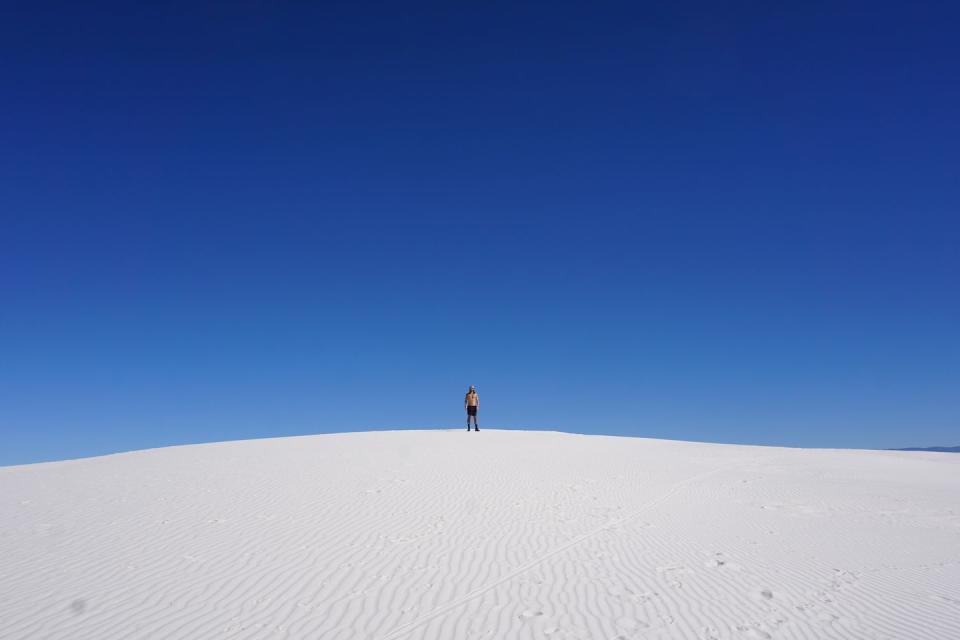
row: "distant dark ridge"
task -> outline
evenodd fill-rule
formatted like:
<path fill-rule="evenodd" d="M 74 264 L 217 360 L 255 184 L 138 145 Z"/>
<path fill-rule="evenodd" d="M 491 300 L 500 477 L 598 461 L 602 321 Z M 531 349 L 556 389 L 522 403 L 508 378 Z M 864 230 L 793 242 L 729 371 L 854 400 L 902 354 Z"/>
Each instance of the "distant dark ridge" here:
<path fill-rule="evenodd" d="M 909 448 L 893 449 L 899 451 L 915 451 L 938 452 L 945 452 L 960 453 L 960 446 L 954 446 L 952 447 L 937 447 L 915 448 Z"/>

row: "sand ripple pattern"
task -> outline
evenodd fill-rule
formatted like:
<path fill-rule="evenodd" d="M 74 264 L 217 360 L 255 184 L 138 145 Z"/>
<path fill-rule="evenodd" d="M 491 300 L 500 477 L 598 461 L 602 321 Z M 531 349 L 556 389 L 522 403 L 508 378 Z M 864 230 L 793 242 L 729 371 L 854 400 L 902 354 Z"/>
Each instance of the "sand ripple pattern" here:
<path fill-rule="evenodd" d="M 735 638 L 960 638 L 960 456 L 949 454 L 777 449 L 537 432 L 487 430 L 470 434 L 456 430 L 342 434 L 178 447 L 65 462 L 0 468 L 0 639 L 261 638 L 377 640 L 475 638 L 688 638 L 701 640 Z"/>

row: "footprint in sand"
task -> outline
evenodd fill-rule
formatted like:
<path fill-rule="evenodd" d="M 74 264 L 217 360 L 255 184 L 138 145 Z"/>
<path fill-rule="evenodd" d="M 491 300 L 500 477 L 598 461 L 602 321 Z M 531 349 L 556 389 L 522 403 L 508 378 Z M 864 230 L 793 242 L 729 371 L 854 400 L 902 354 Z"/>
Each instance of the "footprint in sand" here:
<path fill-rule="evenodd" d="M 751 596 L 755 599 L 759 601 L 771 601 L 774 597 L 773 591 L 767 588 L 762 588 L 752 593 Z"/>
<path fill-rule="evenodd" d="M 725 557 L 723 553 L 714 553 L 714 556 L 704 561 L 704 567 L 711 569 L 721 569 L 731 571 L 741 571 L 741 567 L 739 564 L 732 562 Z"/>
<path fill-rule="evenodd" d="M 672 586 L 676 588 L 681 588 L 683 585 L 683 577 L 691 574 L 694 572 L 685 566 L 681 565 L 674 565 L 676 566 L 660 567 L 657 568 L 657 573 L 663 578 Z"/>
<path fill-rule="evenodd" d="M 856 572 L 839 569 L 834 569 L 832 578 L 828 583 L 830 589 L 837 591 L 848 585 L 853 584 L 859 580 L 859 576 Z"/>

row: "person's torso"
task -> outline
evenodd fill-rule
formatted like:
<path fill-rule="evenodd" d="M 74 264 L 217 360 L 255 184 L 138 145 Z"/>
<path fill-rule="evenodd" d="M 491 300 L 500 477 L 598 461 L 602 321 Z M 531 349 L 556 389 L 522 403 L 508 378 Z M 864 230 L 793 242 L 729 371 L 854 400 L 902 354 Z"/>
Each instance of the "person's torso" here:
<path fill-rule="evenodd" d="M 466 401 L 468 406 L 478 406 L 478 394 L 474 393 L 468 393 L 466 396 Z"/>

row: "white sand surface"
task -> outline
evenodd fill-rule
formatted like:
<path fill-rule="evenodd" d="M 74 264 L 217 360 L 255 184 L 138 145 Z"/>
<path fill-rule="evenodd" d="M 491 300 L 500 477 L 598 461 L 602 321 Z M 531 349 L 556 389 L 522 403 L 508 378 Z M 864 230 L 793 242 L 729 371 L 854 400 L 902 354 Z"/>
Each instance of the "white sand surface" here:
<path fill-rule="evenodd" d="M 434 430 L 341 434 L 176 447 L 62 462 L 0 468 L 0 639 L 277 638 L 330 639 L 607 638 L 960 639 L 960 454 L 786 449 L 538 432 L 484 430 L 479 433 Z"/>

